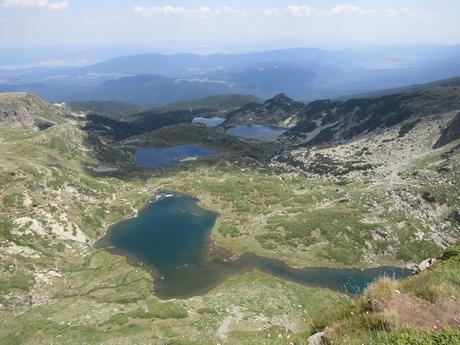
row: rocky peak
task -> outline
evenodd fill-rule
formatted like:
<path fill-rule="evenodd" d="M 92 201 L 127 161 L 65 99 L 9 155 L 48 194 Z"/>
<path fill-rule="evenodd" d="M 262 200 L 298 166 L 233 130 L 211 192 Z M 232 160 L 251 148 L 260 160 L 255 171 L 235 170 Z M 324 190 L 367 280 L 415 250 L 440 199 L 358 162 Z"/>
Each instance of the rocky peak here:
<path fill-rule="evenodd" d="M 262 107 L 267 110 L 270 111 L 274 111 L 278 109 L 281 109 L 285 111 L 292 110 L 293 105 L 298 102 L 296 102 L 292 99 L 288 97 L 283 93 L 280 94 L 275 96 L 275 97 L 268 100 L 264 103 Z"/>
<path fill-rule="evenodd" d="M 291 103 L 295 101 L 289 97 L 285 95 L 287 94 L 281 93 L 272 98 L 267 100 L 265 103 L 265 104 L 274 103 Z"/>
<path fill-rule="evenodd" d="M 252 103 L 235 110 L 229 114 L 226 125 L 245 124 L 257 124 L 275 126 L 290 128 L 299 122 L 299 114 L 302 112 L 306 105 L 304 103 L 298 102 L 288 97 L 284 94 L 280 94 L 260 104 Z"/>
<path fill-rule="evenodd" d="M 5 126 L 14 128 L 21 127 L 40 129 L 46 128 L 63 121 L 64 110 L 57 107 L 33 95 L 25 93 L 0 93 L 0 122 Z"/>

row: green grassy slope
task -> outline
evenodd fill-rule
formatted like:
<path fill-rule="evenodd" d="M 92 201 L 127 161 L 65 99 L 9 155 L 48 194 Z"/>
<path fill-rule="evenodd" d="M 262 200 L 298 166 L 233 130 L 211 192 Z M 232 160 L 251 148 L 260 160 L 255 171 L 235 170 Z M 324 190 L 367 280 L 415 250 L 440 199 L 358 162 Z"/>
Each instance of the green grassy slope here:
<path fill-rule="evenodd" d="M 101 237 L 109 224 L 132 216 L 151 197 L 156 186 L 134 175 L 118 173 L 118 179 L 107 174 L 89 173 L 86 167 L 98 165 L 93 151 L 88 151 L 88 136 L 71 123 L 64 123 L 40 132 L 24 129 L 2 132 L 0 147 L 0 259 L 0 344 L 48 344 L 117 343 L 162 344 L 166 341 L 181 343 L 278 344 L 279 340 L 292 337 L 317 315 L 337 304 L 347 303 L 347 296 L 324 289 L 311 289 L 253 272 L 231 278 L 206 295 L 183 300 L 161 301 L 152 294 L 153 280 L 148 272 L 130 265 L 122 258 L 92 247 L 92 243 Z"/>
<path fill-rule="evenodd" d="M 345 307 L 339 307 L 331 313 L 325 313 L 319 318 L 313 321 L 313 325 L 299 341 L 301 343 L 310 335 L 325 329 L 325 335 L 329 344 L 347 345 L 362 344 L 388 345 L 392 344 L 405 345 L 449 345 L 460 344 L 460 332 L 458 328 L 458 313 L 460 309 L 460 247 L 456 246 L 443 253 L 441 260 L 428 270 L 398 282 L 387 278 L 376 282 L 365 291 L 364 295 Z"/>

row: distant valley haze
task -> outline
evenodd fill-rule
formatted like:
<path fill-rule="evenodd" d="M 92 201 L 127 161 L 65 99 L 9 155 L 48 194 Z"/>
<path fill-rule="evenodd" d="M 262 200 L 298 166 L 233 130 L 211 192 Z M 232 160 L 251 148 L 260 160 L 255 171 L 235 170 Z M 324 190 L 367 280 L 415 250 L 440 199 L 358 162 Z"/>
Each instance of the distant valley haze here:
<path fill-rule="evenodd" d="M 75 66 L 29 65 L 25 67 L 5 67 L 0 70 L 0 92 L 20 91 L 32 93 L 53 102 L 98 101 L 115 101 L 147 106 L 163 106 L 172 102 L 192 100 L 220 94 L 246 94 L 266 99 L 282 93 L 300 101 L 310 101 L 316 99 L 342 97 L 460 76 L 460 45 L 399 45 L 395 46 L 381 45 L 339 49 L 293 48 L 234 54 L 194 54 L 190 53 L 162 54 L 147 53 L 102 59 L 96 63 L 80 63 Z M 75 56 L 75 61 L 85 61 Z"/>
<path fill-rule="evenodd" d="M 60 0 L 0 0 L 0 91 L 26 91 L 54 102 L 89 101 L 119 101 L 145 106 L 162 106 L 171 102 L 191 100 L 219 94 L 247 94 L 266 99 L 282 92 L 298 100 L 308 101 L 320 98 L 334 98 L 443 79 L 460 75 L 460 11 L 460 3 L 450 0 L 439 2 L 405 0 L 401 1 L 300 1 L 289 3 L 280 0 L 262 1 L 197 1 L 177 2 L 141 0 L 118 1 Z"/>

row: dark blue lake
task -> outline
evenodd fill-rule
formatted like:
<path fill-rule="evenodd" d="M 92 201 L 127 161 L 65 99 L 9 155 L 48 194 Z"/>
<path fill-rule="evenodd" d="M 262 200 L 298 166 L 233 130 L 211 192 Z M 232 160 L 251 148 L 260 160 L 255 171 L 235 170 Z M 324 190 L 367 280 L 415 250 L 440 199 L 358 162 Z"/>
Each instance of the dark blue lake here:
<path fill-rule="evenodd" d="M 227 130 L 227 134 L 245 138 L 249 139 L 253 139 L 263 141 L 268 141 L 266 142 L 272 141 L 278 138 L 282 134 L 287 131 L 286 129 L 277 127 L 273 127 L 260 125 L 238 125 L 234 127 Z"/>
<path fill-rule="evenodd" d="M 158 169 L 170 166 L 175 166 L 180 165 L 181 162 L 202 157 L 207 157 L 218 156 L 217 152 L 199 147 L 199 146 L 188 144 L 166 148 L 138 148 L 136 151 L 135 161 L 136 165 L 148 168 Z"/>
<path fill-rule="evenodd" d="M 192 122 L 195 123 L 199 124 L 203 124 L 210 127 L 215 127 L 225 122 L 225 118 L 218 118 L 220 117 L 211 118 L 195 117 Z"/>
<path fill-rule="evenodd" d="M 156 294 L 163 298 L 188 297 L 204 293 L 217 285 L 230 275 L 257 269 L 271 275 L 308 286 L 323 287 L 354 294 L 360 293 L 370 282 L 383 275 L 401 278 L 410 274 L 409 270 L 392 267 L 381 267 L 364 270 L 354 269 L 315 268 L 293 269 L 278 260 L 266 258 L 246 253 L 236 260 L 230 260 L 231 254 L 213 245 L 209 240 L 209 233 L 213 226 L 218 214 L 201 208 L 197 204 L 198 199 L 178 194 L 161 194 L 156 200 L 149 203 L 140 211 L 137 218 L 126 220 L 112 226 L 105 237 L 98 242 L 97 246 L 108 248 L 113 252 L 121 254 L 153 271 L 155 279 L 154 286 Z"/>

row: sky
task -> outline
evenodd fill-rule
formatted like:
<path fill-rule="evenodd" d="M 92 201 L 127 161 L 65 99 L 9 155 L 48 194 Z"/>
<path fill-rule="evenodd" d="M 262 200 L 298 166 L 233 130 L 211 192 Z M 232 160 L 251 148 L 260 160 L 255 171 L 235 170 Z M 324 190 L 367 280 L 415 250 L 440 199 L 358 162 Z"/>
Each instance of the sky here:
<path fill-rule="evenodd" d="M 434 43 L 439 44 L 460 44 L 460 0 L 391 0 L 387 1 L 367 0 L 346 0 L 342 1 L 324 0 L 226 0 L 168 0 L 164 1 L 138 0 L 0 0 L 0 47 L 40 47 L 61 46 L 105 49 L 119 47 L 160 52 L 231 52 L 306 46 L 325 48 L 351 45 L 410 44 Z"/>

